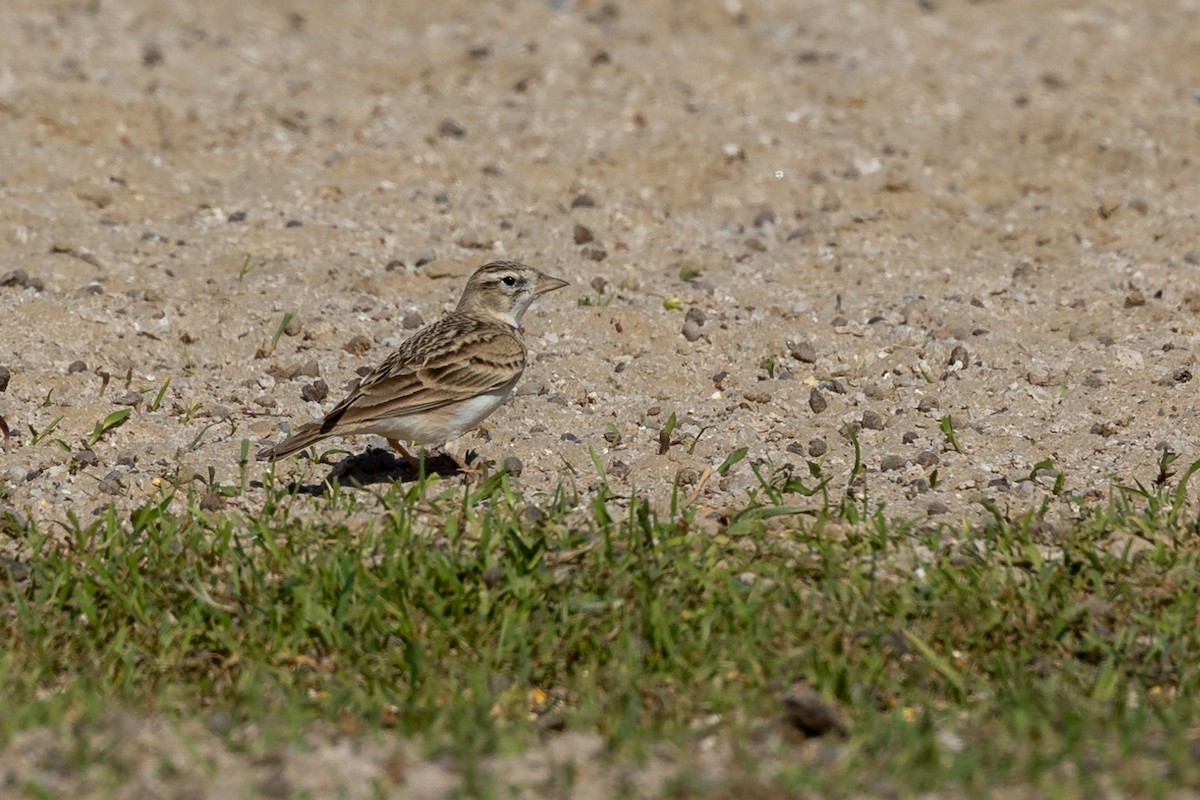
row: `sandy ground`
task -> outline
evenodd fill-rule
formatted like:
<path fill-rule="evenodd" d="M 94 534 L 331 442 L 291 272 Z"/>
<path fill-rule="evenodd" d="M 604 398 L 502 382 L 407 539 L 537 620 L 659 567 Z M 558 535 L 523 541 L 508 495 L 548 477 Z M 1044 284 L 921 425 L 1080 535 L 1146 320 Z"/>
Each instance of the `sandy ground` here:
<path fill-rule="evenodd" d="M 532 360 L 516 396 L 463 444 L 488 459 L 519 458 L 526 492 L 596 483 L 588 452 L 594 447 L 614 482 L 666 499 L 674 479 L 689 485 L 739 446 L 779 467 L 818 458 L 841 481 L 854 458 L 846 430 L 859 428 L 870 496 L 897 516 L 973 522 L 987 499 L 1014 513 L 1037 505 L 1054 480 L 1019 481 L 1047 458 L 1065 475 L 1065 494 L 1102 499 L 1115 479 L 1151 481 L 1163 449 L 1196 459 L 1195 349 L 1200 337 L 1200 3 L 1158 0 L 1137 4 L 1019 0 L 628 2 L 181 2 L 8 0 L 0 10 L 0 364 L 10 372 L 0 409 L 13 433 L 1 461 L 5 505 L 25 516 L 58 518 L 70 507 L 86 519 L 113 501 L 134 506 L 190 473 L 234 481 L 243 438 L 254 446 L 332 407 L 359 367 L 376 363 L 415 326 L 453 306 L 469 271 L 493 258 L 515 258 L 573 281 L 525 317 Z M 745 503 L 749 461 L 703 486 L 697 501 L 714 508 Z M 331 467 L 296 458 L 279 468 L 284 477 L 319 484 Z M 85 447 L 98 420 L 133 404 L 127 423 Z M 682 443 L 659 454 L 659 428 L 674 411 Z M 951 415 L 963 452 L 949 450 L 938 420 Z M 36 446 L 31 437 L 61 415 L 60 425 Z M 287 312 L 296 321 L 265 355 Z M 331 442 L 359 452 L 382 441 Z"/>

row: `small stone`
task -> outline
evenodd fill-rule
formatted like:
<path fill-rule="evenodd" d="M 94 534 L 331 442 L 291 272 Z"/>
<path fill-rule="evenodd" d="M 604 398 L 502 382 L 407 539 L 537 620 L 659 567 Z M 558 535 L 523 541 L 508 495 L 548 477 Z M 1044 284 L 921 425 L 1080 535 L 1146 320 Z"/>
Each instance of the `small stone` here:
<path fill-rule="evenodd" d="M 592 243 L 585 246 L 581 249 L 581 256 L 586 259 L 598 262 L 602 261 L 606 258 L 608 254 L 605 248 L 601 245 L 597 243 Z"/>
<path fill-rule="evenodd" d="M 701 338 L 702 332 L 699 324 L 691 319 L 686 319 L 682 327 L 681 332 L 685 339 L 690 342 L 694 342 Z"/>
<path fill-rule="evenodd" d="M 588 193 L 581 193 L 574 198 L 569 206 L 573 209 L 580 208 L 595 208 L 597 205 L 596 201 Z"/>
<path fill-rule="evenodd" d="M 884 426 L 884 422 L 881 416 L 876 412 L 867 409 L 862 416 L 862 428 L 869 430 L 883 430 Z"/>
<path fill-rule="evenodd" d="M 960 368 L 965 368 L 969 362 L 969 355 L 967 349 L 961 345 L 956 345 L 951 352 L 948 363 L 950 366 L 959 365 Z"/>
<path fill-rule="evenodd" d="M 580 245 L 586 244 L 594 241 L 594 234 L 590 228 L 576 222 L 573 233 L 575 244 Z"/>
<path fill-rule="evenodd" d="M 928 394 L 920 400 L 917 407 L 918 411 L 925 413 L 938 409 L 939 405 L 937 398 Z"/>
<path fill-rule="evenodd" d="M 518 457 L 509 455 L 505 457 L 502 462 L 503 471 L 508 474 L 515 476 L 520 476 L 523 471 L 523 463 Z"/>
<path fill-rule="evenodd" d="M 768 226 L 773 226 L 776 222 L 776 216 L 773 210 L 765 209 L 758 212 L 755 217 L 753 223 L 754 227 L 761 228 Z"/>
<path fill-rule="evenodd" d="M 910 444 L 917 441 L 919 439 L 919 435 L 914 431 L 908 431 L 903 434 L 902 439 L 903 444 Z"/>
<path fill-rule="evenodd" d="M 1190 265 L 1200 265 L 1200 250 L 1189 250 L 1183 257 L 1184 262 Z"/>
<path fill-rule="evenodd" d="M 828 404 L 821 391 L 816 387 L 812 387 L 809 398 L 809 404 L 810 408 L 814 414 L 819 414 L 826 410 Z"/>
<path fill-rule="evenodd" d="M 935 500 L 930 503 L 927 507 L 927 516 L 934 516 L 949 513 L 950 509 L 945 503 Z"/>
<path fill-rule="evenodd" d="M 566 407 L 570 404 L 568 399 L 562 392 L 557 392 L 547 397 L 547 402 L 553 404 L 563 407 Z"/>
<path fill-rule="evenodd" d="M 274 408 L 277 404 L 276 399 L 270 395 L 263 395 L 254 399 L 254 403 L 259 406 L 265 408 Z"/>
<path fill-rule="evenodd" d="M 814 232 L 811 226 L 805 225 L 796 228 L 791 231 L 786 238 L 788 242 L 800 240 L 801 241 L 812 236 Z"/>
<path fill-rule="evenodd" d="M 467 229 L 460 234 L 456 241 L 459 246 L 468 249 L 482 250 L 489 249 L 493 246 L 492 242 L 477 231 L 473 229 Z"/>
<path fill-rule="evenodd" d="M 825 454 L 828 449 L 827 443 L 823 439 L 815 438 L 810 440 L 808 447 L 808 454 L 813 457 L 819 457 Z"/>
<path fill-rule="evenodd" d="M 575 443 L 581 443 L 579 438 L 571 432 L 565 432 L 560 435 L 560 440 Z"/>
<path fill-rule="evenodd" d="M 906 459 L 902 456 L 893 454 L 883 455 L 881 462 L 881 470 L 885 472 L 889 471 L 902 470 L 906 465 Z"/>
<path fill-rule="evenodd" d="M 302 226 L 303 222 L 299 220 L 294 219 L 290 219 L 285 223 L 285 228 L 289 229 L 298 228 Z"/>
<path fill-rule="evenodd" d="M 419 312 L 411 311 L 404 314 L 401 321 L 402 328 L 406 330 L 414 330 L 419 328 L 425 324 L 423 317 Z"/>
<path fill-rule="evenodd" d="M 371 340 L 364 335 L 360 334 L 351 338 L 343 347 L 345 351 L 357 356 L 361 356 L 370 350 L 372 346 Z"/>
<path fill-rule="evenodd" d="M 248 215 L 243 211 L 237 211 L 232 213 L 227 218 L 228 223 L 240 223 L 245 221 Z"/>
<path fill-rule="evenodd" d="M 155 42 L 149 42 L 143 46 L 141 57 L 142 65 L 146 67 L 152 67 L 160 65 L 164 59 L 161 47 Z"/>
<path fill-rule="evenodd" d="M 283 329 L 283 333 L 288 336 L 294 336 L 298 335 L 302 332 L 303 328 L 301 320 L 297 316 L 293 315 L 288 321 Z"/>
<path fill-rule="evenodd" d="M 699 325 L 703 325 L 707 322 L 707 317 L 705 313 L 701 308 L 693 307 L 687 310 L 685 317 L 685 319 L 694 321 Z"/>
<path fill-rule="evenodd" d="M 939 456 L 934 452 L 926 449 L 916 456 L 915 461 L 918 465 L 926 468 L 936 466 L 939 462 Z"/>
<path fill-rule="evenodd" d="M 444 138 L 463 139 L 467 133 L 466 129 L 455 121 L 447 118 L 442 120 L 439 124 L 437 129 L 438 135 Z"/>
<path fill-rule="evenodd" d="M 0 366 L 0 393 L 4 392 L 7 390 L 11 377 L 11 372 L 6 366 Z"/>
<path fill-rule="evenodd" d="M 97 464 L 99 460 L 95 453 L 89 449 L 85 449 L 72 454 L 72 461 L 81 466 L 93 466 Z"/>
<path fill-rule="evenodd" d="M 785 719 L 789 726 L 805 737 L 812 738 L 833 734 L 844 737 L 848 732 L 848 727 L 838 708 L 811 689 L 805 688 L 794 692 L 783 700 L 784 713 Z"/>
<path fill-rule="evenodd" d="M 1135 290 L 1125 297 L 1124 304 L 1124 308 L 1132 308 L 1144 306 L 1146 304 L 1146 300 L 1142 292 Z"/>
<path fill-rule="evenodd" d="M 105 476 L 100 482 L 98 487 L 101 492 L 112 495 L 121 495 L 124 484 L 124 473 L 120 470 L 114 469 L 105 475 Z"/>
<path fill-rule="evenodd" d="M 685 486 L 691 486 L 696 484 L 699 478 L 698 472 L 692 468 L 685 467 L 679 470 L 676 474 L 676 481 L 678 485 Z"/>
<path fill-rule="evenodd" d="M 817 354 L 814 347 L 807 341 L 794 342 L 789 340 L 786 344 L 792 357 L 803 363 L 814 363 L 817 359 Z"/>
<path fill-rule="evenodd" d="M 870 399 L 877 400 L 882 400 L 885 396 L 884 390 L 877 384 L 872 383 L 866 386 L 863 391 L 865 396 Z"/>
<path fill-rule="evenodd" d="M 22 269 L 15 269 L 7 272 L 0 276 L 0 287 L 33 288 L 39 292 L 43 290 L 44 286 L 43 281 L 39 278 L 30 277 L 26 271 Z"/>
<path fill-rule="evenodd" d="M 143 398 L 141 394 L 135 391 L 127 391 L 113 398 L 112 401 L 115 404 L 135 407 L 141 404 Z"/>
<path fill-rule="evenodd" d="M 81 360 L 75 360 L 67 367 L 67 374 L 74 374 L 87 371 L 87 366 L 85 362 Z"/>
<path fill-rule="evenodd" d="M 631 470 L 629 465 L 625 462 L 619 459 L 614 461 L 608 466 L 607 474 L 611 477 L 619 479 L 624 479 L 629 475 Z"/>
<path fill-rule="evenodd" d="M 200 509 L 206 511 L 213 512 L 221 510 L 226 506 L 227 502 L 226 498 L 218 492 L 209 492 L 204 495 L 199 504 Z"/>
<path fill-rule="evenodd" d="M 314 402 L 322 402 L 328 395 L 329 391 L 327 383 L 319 378 L 311 383 L 305 384 L 301 389 L 301 396 L 305 401 Z"/>

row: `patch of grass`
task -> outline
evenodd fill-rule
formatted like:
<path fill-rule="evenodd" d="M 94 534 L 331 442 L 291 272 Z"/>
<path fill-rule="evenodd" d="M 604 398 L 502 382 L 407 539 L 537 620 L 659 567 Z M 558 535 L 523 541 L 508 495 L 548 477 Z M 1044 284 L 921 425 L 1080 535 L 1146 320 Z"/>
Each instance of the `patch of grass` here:
<path fill-rule="evenodd" d="M 362 730 L 395 728 L 474 765 L 482 755 L 528 745 L 552 727 L 600 731 L 618 758 L 637 758 L 662 739 L 688 744 L 711 734 L 738 743 L 750 761 L 773 756 L 774 770 L 748 772 L 741 783 L 781 793 L 983 792 L 1002 785 L 1053 788 L 1061 779 L 1130 794 L 1150 794 L 1200 781 L 1194 759 L 1200 650 L 1200 523 L 1185 495 L 1195 464 L 1177 481 L 1115 488 L 1107 503 L 1079 503 L 1068 526 L 1051 526 L 1044 510 L 994 514 L 988 525 L 965 530 L 886 518 L 813 462 L 798 469 L 730 453 L 717 474 L 749 469 L 756 482 L 743 507 L 709 520 L 684 502 L 658 512 L 644 498 L 615 496 L 596 462 L 601 488 L 587 497 L 565 489 L 532 498 L 502 472 L 468 487 L 432 478 L 372 491 L 337 487 L 314 499 L 267 482 L 260 494 L 248 492 L 249 445 L 243 442 L 239 485 L 189 484 L 134 511 L 52 522 L 3 520 L 5 534 L 26 543 L 23 580 L 0 578 L 0 686 L 7 700 L 0 736 L 32 725 L 87 721 L 115 704 L 183 716 L 223 709 L 236 720 L 290 735 L 317 721 L 338 721 Z M 783 699 L 799 685 L 834 703 L 849 720 L 851 733 L 822 750 L 786 744 L 799 736 L 784 720 Z M 250 512 L 204 510 L 200 500 L 212 493 L 258 499 Z M 681 797 L 719 790 L 680 779 Z M 863 483 L 857 455 L 848 485 Z"/>

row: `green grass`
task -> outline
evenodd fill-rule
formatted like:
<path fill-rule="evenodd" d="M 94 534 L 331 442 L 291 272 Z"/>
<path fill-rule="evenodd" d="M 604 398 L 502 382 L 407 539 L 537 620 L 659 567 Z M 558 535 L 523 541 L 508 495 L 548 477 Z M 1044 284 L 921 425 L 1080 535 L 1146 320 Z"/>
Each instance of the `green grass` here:
<path fill-rule="evenodd" d="M 660 513 L 638 496 L 616 497 L 602 476 L 597 493 L 524 496 L 515 480 L 497 474 L 474 486 L 431 480 L 373 490 L 333 489 L 321 498 L 290 494 L 278 485 L 181 488 L 127 516 L 111 511 L 92 521 L 0 521 L 5 536 L 23 543 L 25 579 L 0 579 L 0 740 L 33 725 L 77 725 L 121 707 L 185 717 L 222 711 L 284 739 L 313 724 L 349 724 L 356 730 L 396 729 L 472 769 L 485 754 L 516 751 L 561 728 L 601 732 L 616 760 L 642 758 L 664 739 L 688 747 L 710 734 L 734 742 L 748 766 L 721 788 L 680 778 L 677 796 L 736 794 L 750 787 L 781 794 L 980 792 L 1003 784 L 1034 787 L 1051 796 L 1090 796 L 1101 788 L 1148 796 L 1200 783 L 1195 757 L 1200 650 L 1200 543 L 1185 487 L 1196 465 L 1176 481 L 1167 459 L 1149 486 L 1115 487 L 1106 502 L 1073 500 L 1074 520 L 1051 525 L 1044 507 L 968 529 L 891 519 L 870 503 L 857 466 L 845 497 L 815 463 L 800 478 L 737 452 L 721 468 L 753 470 L 759 484 L 742 506 L 718 520 L 698 519 L 680 497 Z M 784 722 L 783 698 L 803 684 L 841 708 L 850 725 L 847 738 L 829 737 L 836 758 L 813 756 Z M 251 512 L 201 510 L 200 499 L 212 493 L 256 499 Z M 749 766 L 766 754 L 784 753 L 766 775 Z"/>

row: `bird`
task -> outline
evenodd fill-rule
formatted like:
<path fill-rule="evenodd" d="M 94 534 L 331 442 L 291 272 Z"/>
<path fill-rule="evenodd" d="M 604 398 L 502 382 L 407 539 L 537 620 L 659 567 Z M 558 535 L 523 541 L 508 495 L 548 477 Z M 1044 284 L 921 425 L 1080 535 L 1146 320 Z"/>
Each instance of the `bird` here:
<path fill-rule="evenodd" d="M 455 310 L 418 330 L 369 373 L 324 418 L 301 425 L 284 441 L 261 448 L 257 459 L 274 461 L 294 454 L 327 437 L 367 434 L 381 435 L 411 466 L 419 463 L 402 442 L 421 447 L 448 443 L 480 423 L 504 403 L 523 373 L 528 355 L 520 320 L 536 298 L 569 285 L 568 281 L 545 274 L 520 262 L 503 260 L 486 263 L 470 276 Z M 449 453 L 464 474 L 476 472 L 454 453 Z"/>

